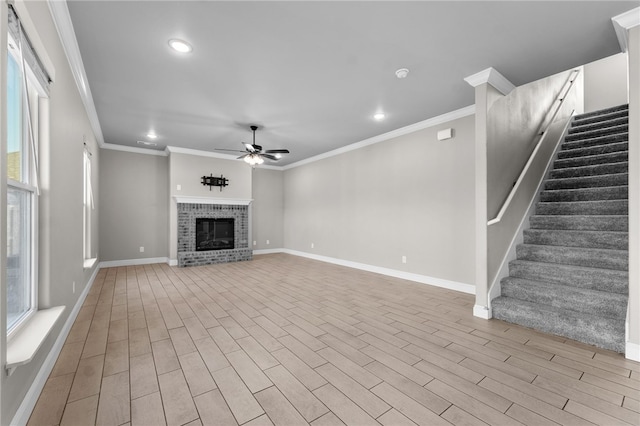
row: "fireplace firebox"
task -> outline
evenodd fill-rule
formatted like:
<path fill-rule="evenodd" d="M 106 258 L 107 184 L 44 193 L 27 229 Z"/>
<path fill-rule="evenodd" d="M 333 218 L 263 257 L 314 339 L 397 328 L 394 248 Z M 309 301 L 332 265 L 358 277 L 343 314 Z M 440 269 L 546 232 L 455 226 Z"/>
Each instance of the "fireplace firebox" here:
<path fill-rule="evenodd" d="M 196 218 L 196 251 L 223 250 L 234 249 L 235 236 L 234 223 L 234 218 Z"/>

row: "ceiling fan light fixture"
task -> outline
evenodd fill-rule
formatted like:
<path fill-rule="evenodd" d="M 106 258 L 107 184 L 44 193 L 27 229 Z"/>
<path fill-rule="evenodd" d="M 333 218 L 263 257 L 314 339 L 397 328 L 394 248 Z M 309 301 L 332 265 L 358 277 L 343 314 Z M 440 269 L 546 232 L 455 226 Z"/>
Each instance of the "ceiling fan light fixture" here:
<path fill-rule="evenodd" d="M 190 53 L 193 49 L 193 47 L 187 42 L 183 40 L 177 39 L 171 39 L 168 43 L 171 48 L 176 51 L 182 53 Z"/>

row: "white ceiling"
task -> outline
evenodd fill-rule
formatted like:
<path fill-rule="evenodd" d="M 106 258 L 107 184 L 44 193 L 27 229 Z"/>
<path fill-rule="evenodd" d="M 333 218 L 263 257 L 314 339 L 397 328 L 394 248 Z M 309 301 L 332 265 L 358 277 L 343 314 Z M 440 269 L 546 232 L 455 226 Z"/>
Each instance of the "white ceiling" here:
<path fill-rule="evenodd" d="M 571 1 L 495 2 L 377 1 L 283 2 L 261 1 L 72 1 L 67 2 L 105 142 L 137 148 L 150 130 L 159 134 L 157 150 L 170 146 L 207 151 L 217 148 L 242 149 L 241 142 L 251 142 L 250 124 L 260 125 L 255 141 L 266 149 L 288 148 L 292 153 L 276 164 L 285 165 L 474 104 L 474 90 L 462 79 L 492 66 L 517 86 L 621 51 L 610 18 L 638 6 L 638 1 Z M 185 39 L 194 46 L 191 54 L 180 54 L 169 49 L 168 39 Z M 411 71 L 406 79 L 397 79 L 394 72 L 404 66 Z M 371 117 L 375 112 L 384 111 L 388 117 L 379 123 Z"/>

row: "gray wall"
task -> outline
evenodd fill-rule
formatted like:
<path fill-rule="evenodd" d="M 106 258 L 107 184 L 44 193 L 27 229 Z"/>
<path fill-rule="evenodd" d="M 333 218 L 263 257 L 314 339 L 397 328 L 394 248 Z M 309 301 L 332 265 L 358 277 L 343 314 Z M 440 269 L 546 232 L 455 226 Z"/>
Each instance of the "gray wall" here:
<path fill-rule="evenodd" d="M 284 247 L 284 223 L 283 219 L 284 211 L 284 172 L 277 170 L 254 168 L 252 176 L 252 194 L 253 198 L 252 207 L 252 240 L 256 242 L 256 246 L 250 241 L 250 245 L 254 250 L 267 249 L 276 249 Z"/>
<path fill-rule="evenodd" d="M 496 216 L 510 192 L 540 138 L 538 134 L 542 125 L 548 125 L 553 112 L 558 105 L 555 101 L 571 75 L 570 70 L 515 88 L 512 92 L 491 104 L 487 117 L 487 212 L 490 220 Z M 582 112 L 583 100 L 581 86 L 582 80 L 580 76 L 570 94 L 571 105 L 577 105 L 578 113 Z M 563 107 L 557 118 L 570 116 L 571 110 Z M 565 99 L 564 106 L 569 102 Z"/>
<path fill-rule="evenodd" d="M 101 214 L 100 218 L 99 257 L 100 261 L 108 261 L 168 257 L 168 187 L 169 183 L 168 157 L 112 150 L 101 150 L 100 161 L 100 196 Z M 144 247 L 144 252 L 140 252 L 140 247 Z"/>
<path fill-rule="evenodd" d="M 628 78 L 627 63 L 627 54 L 621 53 L 584 65 L 584 87 L 585 91 L 584 102 L 584 111 L 588 112 L 628 103 L 628 95 L 627 82 Z"/>
<path fill-rule="evenodd" d="M 286 170 L 284 178 L 284 236 L 285 248 L 330 257 L 470 284 L 474 281 L 474 117 L 470 116 L 457 120 L 315 162 Z M 454 128 L 455 138 L 440 143 L 436 138 L 437 131 L 448 127 Z M 402 256 L 407 256 L 407 264 L 401 262 Z"/>
<path fill-rule="evenodd" d="M 80 295 L 88 283 L 95 269 L 83 269 L 83 142 L 85 138 L 93 155 L 93 185 L 96 202 L 93 219 L 95 236 L 97 230 L 99 203 L 99 151 L 75 83 L 46 2 L 17 2 L 19 15 L 30 17 L 34 27 L 27 26 L 27 32 L 32 41 L 39 39 L 42 43 L 42 50 L 38 52 L 49 57 L 55 69 L 55 78 L 49 98 L 49 140 L 42 140 L 40 153 L 41 179 L 39 234 L 39 308 L 65 305 L 66 310 L 31 362 L 16 369 L 11 377 L 0 373 L 1 404 L 0 424 L 9 424 L 26 393 L 32 384 Z M 6 303 L 6 296 L 3 291 L 0 303 L 0 348 L 0 364 L 5 365 L 6 329 L 4 307 Z M 6 34 L 6 2 L 1 2 L 2 16 L 1 33 Z M 5 58 L 8 53 L 4 36 L 0 45 L 0 57 Z M 0 211 L 6 211 L 6 196 L 1 196 L 0 201 Z M 1 232 L 0 246 L 6 247 L 6 232 Z M 5 113 L 0 117 L 0 128 L 4 128 Z M 3 156 L 0 167 L 4 170 L 7 159 Z M 6 229 L 6 222 L 3 215 L 2 229 Z M 76 282 L 76 292 L 72 291 L 72 282 Z M 4 131 L 2 145 L 6 144 Z M 93 250 L 97 251 L 97 238 Z M 3 265 L 3 277 L 6 272 Z M 5 75 L 4 68 L 0 74 Z"/>

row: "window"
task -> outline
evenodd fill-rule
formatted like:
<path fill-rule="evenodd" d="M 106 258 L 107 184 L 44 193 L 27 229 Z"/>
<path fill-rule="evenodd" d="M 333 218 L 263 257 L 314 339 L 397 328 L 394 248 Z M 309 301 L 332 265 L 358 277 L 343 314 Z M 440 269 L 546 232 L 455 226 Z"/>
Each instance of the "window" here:
<path fill-rule="evenodd" d="M 9 334 L 37 308 L 36 291 L 36 257 L 37 191 L 35 171 L 35 150 L 37 146 L 36 138 L 38 93 L 33 85 L 27 85 L 26 90 L 19 54 L 10 36 L 7 66 L 7 330 Z M 30 114 L 28 108 L 35 113 Z"/>
<path fill-rule="evenodd" d="M 13 7 L 9 4 L 8 17 L 8 40 L 6 98 L 7 110 L 6 114 L 7 132 L 6 149 L 7 175 L 7 255 L 6 288 L 7 336 L 11 337 L 37 310 L 37 290 L 38 275 L 37 271 L 38 237 L 38 138 L 40 130 L 39 109 L 46 101 L 50 80 L 22 27 Z"/>
<path fill-rule="evenodd" d="M 83 180 L 84 184 L 83 199 L 83 223 L 84 237 L 83 241 L 84 259 L 88 260 L 92 259 L 91 250 L 91 217 L 94 206 L 91 179 L 92 174 L 91 169 L 91 154 L 85 146 L 83 158 L 84 165 L 83 166 L 84 173 Z"/>

